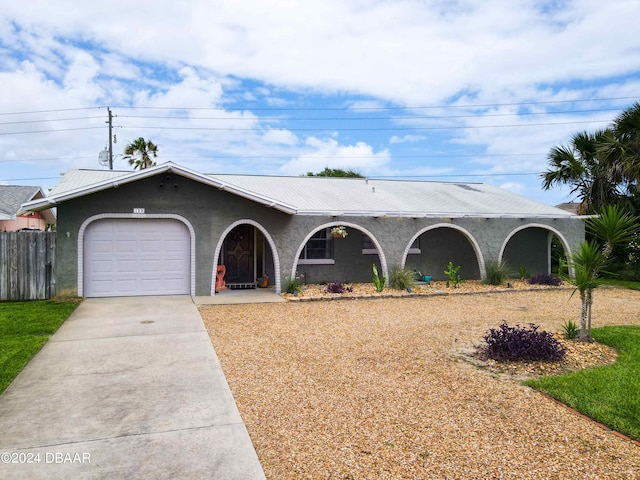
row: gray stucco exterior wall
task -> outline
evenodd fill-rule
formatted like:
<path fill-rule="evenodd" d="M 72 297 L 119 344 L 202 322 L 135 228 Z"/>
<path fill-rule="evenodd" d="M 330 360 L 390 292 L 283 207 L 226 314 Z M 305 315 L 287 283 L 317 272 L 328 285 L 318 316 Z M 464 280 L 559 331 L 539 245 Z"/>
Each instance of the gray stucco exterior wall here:
<path fill-rule="evenodd" d="M 259 226 L 275 245 L 275 252 L 267 251 L 265 270 L 283 280 L 295 272 L 308 272 L 310 281 L 333 280 L 371 281 L 371 264 L 375 263 L 384 270 L 395 265 L 403 265 L 431 269 L 436 277 L 449 260 L 461 265 L 466 278 L 481 278 L 484 274 L 484 265 L 487 260 L 520 255 L 526 250 L 533 255 L 546 255 L 548 246 L 541 243 L 540 236 L 553 231 L 565 244 L 565 248 L 571 250 L 584 239 L 584 225 L 580 219 L 500 218 L 423 218 L 344 216 L 339 217 L 291 215 L 239 196 L 172 173 L 161 174 L 60 203 L 58 207 L 57 292 L 61 295 L 77 295 L 79 291 L 78 264 L 83 247 L 79 242 L 80 230 L 91 218 L 107 218 L 111 215 L 123 215 L 142 220 L 158 215 L 177 215 L 191 226 L 195 240 L 195 295 L 211 295 L 216 248 L 223 238 L 223 233 L 235 222 L 248 220 Z M 318 229 L 337 224 L 347 225 L 349 237 L 334 241 L 335 265 L 298 265 L 298 255 L 308 238 Z M 380 247 L 380 255 L 362 254 L 362 232 L 371 237 Z M 421 237 L 421 253 L 417 255 L 407 251 L 417 235 Z M 144 214 L 134 214 L 134 209 L 144 208 Z M 270 262 L 279 264 L 271 267 Z"/>

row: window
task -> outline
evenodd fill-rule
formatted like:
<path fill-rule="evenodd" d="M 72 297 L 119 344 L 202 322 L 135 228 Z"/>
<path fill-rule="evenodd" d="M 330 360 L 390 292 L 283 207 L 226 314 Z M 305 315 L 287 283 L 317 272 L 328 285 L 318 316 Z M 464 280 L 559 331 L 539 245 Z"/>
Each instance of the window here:
<path fill-rule="evenodd" d="M 378 252 L 376 247 L 371 238 L 364 234 L 362 236 L 362 254 L 377 254 Z M 413 243 L 410 248 L 408 252 L 410 254 L 421 254 L 420 243 L 420 237 L 418 237 Z"/>
<path fill-rule="evenodd" d="M 378 252 L 376 247 L 371 238 L 364 234 L 362 234 L 362 254 L 377 254 Z"/>
<path fill-rule="evenodd" d="M 419 254 L 421 253 L 420 242 L 420 235 L 412 244 L 409 249 L 408 254 Z"/>
<path fill-rule="evenodd" d="M 330 235 L 330 230 L 329 228 L 317 231 L 308 241 L 301 252 L 299 259 L 299 264 L 334 264 L 333 253 L 333 241 Z"/>

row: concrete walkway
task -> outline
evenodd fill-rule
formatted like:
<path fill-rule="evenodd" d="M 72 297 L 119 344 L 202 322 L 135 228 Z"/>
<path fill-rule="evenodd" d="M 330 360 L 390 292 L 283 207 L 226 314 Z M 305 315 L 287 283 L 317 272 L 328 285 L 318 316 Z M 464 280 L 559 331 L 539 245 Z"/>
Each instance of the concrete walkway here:
<path fill-rule="evenodd" d="M 212 296 L 200 296 L 194 297 L 194 301 L 197 305 L 218 304 L 242 304 L 265 303 L 273 303 L 286 302 L 286 299 L 275 293 L 275 289 L 271 288 L 266 289 L 262 288 L 246 289 L 233 290 L 229 289 L 221 291 Z"/>
<path fill-rule="evenodd" d="M 0 397 L 0 478 L 5 479 L 184 479 L 265 479 L 264 474 L 196 307 L 189 296 L 86 299 Z"/>

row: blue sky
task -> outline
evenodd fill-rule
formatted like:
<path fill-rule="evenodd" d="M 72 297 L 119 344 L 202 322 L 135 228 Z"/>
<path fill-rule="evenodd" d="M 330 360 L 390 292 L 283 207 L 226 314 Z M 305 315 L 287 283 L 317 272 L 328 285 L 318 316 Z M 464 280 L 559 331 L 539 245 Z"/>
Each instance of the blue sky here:
<path fill-rule="evenodd" d="M 131 169 L 120 157 L 127 143 L 142 135 L 159 145 L 159 162 L 172 161 L 202 172 L 297 175 L 330 167 L 352 169 L 371 177 L 487 182 L 551 205 L 571 200 L 567 188 L 542 191 L 539 175 L 547 166 L 547 154 L 551 147 L 568 142 L 573 133 L 607 126 L 619 112 L 640 99 L 640 37 L 636 34 L 637 2 L 633 0 L 536 1 L 518 0 L 471 1 L 325 0 L 319 3 L 291 0 L 249 1 L 112 1 L 102 5 L 68 0 L 19 2 L 0 0 L 0 183 L 53 187 L 63 171 L 73 168 L 100 168 L 97 154 L 107 146 L 107 105 L 113 111 L 115 169 Z"/>

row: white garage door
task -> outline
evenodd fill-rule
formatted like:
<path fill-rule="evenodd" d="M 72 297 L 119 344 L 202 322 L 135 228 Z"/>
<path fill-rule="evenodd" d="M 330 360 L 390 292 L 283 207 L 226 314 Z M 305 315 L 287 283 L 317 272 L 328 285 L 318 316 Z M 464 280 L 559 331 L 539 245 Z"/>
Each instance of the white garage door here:
<path fill-rule="evenodd" d="M 190 294 L 190 236 L 187 227 L 180 221 L 169 219 L 106 219 L 93 222 L 86 228 L 84 240 L 84 296 L 90 297 Z"/>

